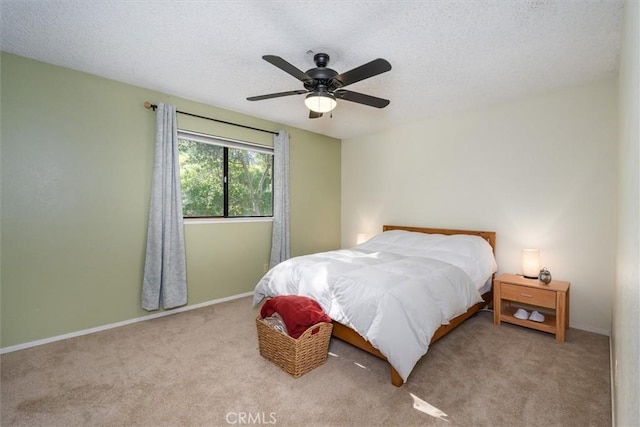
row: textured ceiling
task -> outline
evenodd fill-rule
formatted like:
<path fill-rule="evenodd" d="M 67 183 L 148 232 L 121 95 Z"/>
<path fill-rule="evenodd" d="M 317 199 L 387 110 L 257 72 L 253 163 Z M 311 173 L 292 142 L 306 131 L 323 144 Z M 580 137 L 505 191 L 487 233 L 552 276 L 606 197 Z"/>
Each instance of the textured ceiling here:
<path fill-rule="evenodd" d="M 523 95 L 617 75 L 623 1 L 562 0 L 372 1 L 119 1 L 115 0 L 71 1 L 1 0 L 1 50 L 74 69 L 339 138 L 347 138 L 376 131 L 421 118 L 489 105 Z M 325 52 L 331 56 L 330 67 L 341 73 L 380 57 L 390 61 L 393 70 L 346 87 L 351 90 L 392 100 L 383 110 L 341 100 L 332 117 L 310 120 L 301 95 L 251 102 L 246 97 L 303 88 L 299 81 L 260 58 L 266 54 L 278 55 L 304 71 L 315 66 L 310 52 Z"/>

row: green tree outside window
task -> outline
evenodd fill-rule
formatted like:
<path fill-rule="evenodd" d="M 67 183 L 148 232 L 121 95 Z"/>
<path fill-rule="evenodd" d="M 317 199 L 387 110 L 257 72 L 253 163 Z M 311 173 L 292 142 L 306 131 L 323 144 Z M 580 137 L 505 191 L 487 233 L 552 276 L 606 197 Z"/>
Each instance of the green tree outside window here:
<path fill-rule="evenodd" d="M 180 163 L 181 186 L 183 203 L 183 217 L 188 218 L 215 217 L 261 217 L 273 215 L 273 154 L 253 150 L 227 147 L 179 138 L 178 144 Z M 228 173 L 225 186 L 225 162 L 227 166 Z M 227 193 L 227 205 L 225 210 L 225 189 Z"/>

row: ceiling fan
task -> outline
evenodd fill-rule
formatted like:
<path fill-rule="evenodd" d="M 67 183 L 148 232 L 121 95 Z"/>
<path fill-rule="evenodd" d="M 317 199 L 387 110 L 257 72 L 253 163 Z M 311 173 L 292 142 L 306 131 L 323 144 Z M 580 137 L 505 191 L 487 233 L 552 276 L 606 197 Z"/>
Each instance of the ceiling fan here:
<path fill-rule="evenodd" d="M 324 113 L 332 111 L 337 106 L 337 98 L 378 108 L 384 108 L 391 102 L 388 100 L 360 93 L 342 89 L 344 87 L 360 81 L 391 70 L 390 62 L 380 58 L 374 60 L 344 73 L 339 74 L 334 70 L 326 67 L 329 63 L 329 55 L 324 53 L 318 53 L 313 56 L 316 67 L 303 72 L 279 56 L 265 55 L 263 59 L 286 72 L 302 82 L 305 89 L 248 97 L 249 102 L 293 95 L 308 94 L 305 99 L 305 104 L 310 110 L 309 119 L 322 117 Z"/>

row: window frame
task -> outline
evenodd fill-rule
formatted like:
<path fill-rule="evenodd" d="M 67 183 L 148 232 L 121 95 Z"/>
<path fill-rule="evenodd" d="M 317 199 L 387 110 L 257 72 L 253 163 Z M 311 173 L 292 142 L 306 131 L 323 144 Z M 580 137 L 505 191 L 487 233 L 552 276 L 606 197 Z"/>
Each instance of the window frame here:
<path fill-rule="evenodd" d="M 181 129 L 177 129 L 177 140 L 185 139 L 201 143 L 218 146 L 223 148 L 223 216 L 200 216 L 187 217 L 183 215 L 183 223 L 190 223 L 232 222 L 272 222 L 273 218 L 273 200 L 274 202 L 273 179 L 271 193 L 272 211 L 272 215 L 250 216 L 228 216 L 228 208 L 229 194 L 228 189 L 228 178 L 229 174 L 228 161 L 229 160 L 228 153 L 229 148 L 258 152 L 268 154 L 272 156 L 272 176 L 273 178 L 275 163 L 273 158 L 274 154 L 274 147 L 265 145 L 223 137 Z"/>

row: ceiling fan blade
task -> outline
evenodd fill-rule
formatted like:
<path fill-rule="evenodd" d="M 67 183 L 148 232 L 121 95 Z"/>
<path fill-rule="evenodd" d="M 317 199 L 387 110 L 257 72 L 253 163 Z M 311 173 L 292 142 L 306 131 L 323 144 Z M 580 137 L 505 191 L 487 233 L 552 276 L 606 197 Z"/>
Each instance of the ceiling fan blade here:
<path fill-rule="evenodd" d="M 370 62 L 334 77 L 333 80 L 334 80 L 340 83 L 336 87 L 343 87 L 388 71 L 391 70 L 391 64 L 387 61 L 381 58 L 379 58 Z"/>
<path fill-rule="evenodd" d="M 337 98 L 366 105 L 378 108 L 383 108 L 390 104 L 389 100 L 376 97 L 356 92 L 345 90 L 336 90 L 334 94 Z"/>
<path fill-rule="evenodd" d="M 309 113 L 309 118 L 312 119 L 319 118 L 323 116 L 323 113 L 321 113 L 310 110 Z"/>
<path fill-rule="evenodd" d="M 302 82 L 306 82 L 313 81 L 313 79 L 305 73 L 285 60 L 278 56 L 272 55 L 264 55 L 262 58 L 268 62 L 286 72 Z"/>
<path fill-rule="evenodd" d="M 275 93 L 257 96 L 249 97 L 246 99 L 250 101 L 255 101 L 269 99 L 286 96 L 304 94 L 309 92 L 306 90 L 295 90 L 293 91 Z"/>

